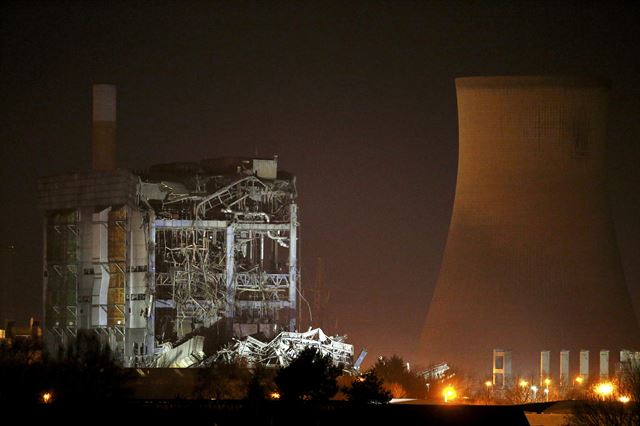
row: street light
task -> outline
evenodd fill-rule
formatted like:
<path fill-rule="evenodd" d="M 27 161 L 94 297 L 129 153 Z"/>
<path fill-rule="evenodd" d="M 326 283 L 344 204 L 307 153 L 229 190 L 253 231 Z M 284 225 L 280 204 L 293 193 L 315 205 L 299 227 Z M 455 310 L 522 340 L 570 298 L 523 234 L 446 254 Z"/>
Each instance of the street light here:
<path fill-rule="evenodd" d="M 533 393 L 533 399 L 535 402 L 537 395 L 538 387 L 534 385 L 532 386 L 530 387 L 532 388 L 530 388 Z"/>
<path fill-rule="evenodd" d="M 629 396 L 623 395 L 618 398 L 618 401 L 622 402 L 624 404 L 628 403 L 631 399 Z"/>
<path fill-rule="evenodd" d="M 551 383 L 551 380 L 548 378 L 547 377 L 544 381 L 545 387 L 544 392 L 546 397 L 546 401 L 550 400 L 549 399 L 549 387 Z"/>
<path fill-rule="evenodd" d="M 578 376 L 577 378 L 576 376 L 575 382 L 579 385 L 580 385 L 584 382 L 584 378 L 582 376 Z"/>
<path fill-rule="evenodd" d="M 602 382 L 597 384 L 594 388 L 595 393 L 599 396 L 604 400 L 612 396 L 614 389 L 614 385 L 610 382 Z"/>
<path fill-rule="evenodd" d="M 525 388 L 530 384 L 526 381 L 527 380 L 521 379 L 519 383 L 520 387 Z"/>
<path fill-rule="evenodd" d="M 444 390 L 443 392 L 444 402 L 447 403 L 456 399 L 457 395 L 457 393 L 453 387 L 451 386 L 447 386 Z"/>

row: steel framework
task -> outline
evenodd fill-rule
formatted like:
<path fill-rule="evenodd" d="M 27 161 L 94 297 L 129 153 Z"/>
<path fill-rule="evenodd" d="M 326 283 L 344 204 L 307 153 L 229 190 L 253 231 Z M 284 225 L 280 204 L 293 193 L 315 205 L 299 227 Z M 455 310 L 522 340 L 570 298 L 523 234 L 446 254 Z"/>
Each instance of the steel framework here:
<path fill-rule="evenodd" d="M 119 170 L 47 177 L 39 180 L 40 205 L 45 211 L 44 242 L 45 327 L 54 342 L 63 343 L 82 329 L 90 329 L 102 336 L 125 365 L 151 365 L 167 348 L 179 346 L 203 330 L 215 328 L 222 339 L 239 338 L 255 334 L 269 340 L 282 331 L 295 331 L 297 327 L 298 280 L 297 235 L 298 224 L 295 177 L 278 170 L 275 159 L 224 159 L 204 160 L 199 163 L 176 163 L 152 166 L 149 170 L 135 174 Z"/>

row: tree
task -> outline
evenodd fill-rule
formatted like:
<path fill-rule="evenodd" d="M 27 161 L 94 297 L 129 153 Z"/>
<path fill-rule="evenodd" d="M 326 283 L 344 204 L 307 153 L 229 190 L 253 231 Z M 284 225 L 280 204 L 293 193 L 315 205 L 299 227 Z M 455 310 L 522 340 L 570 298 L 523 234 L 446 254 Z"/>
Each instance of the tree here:
<path fill-rule="evenodd" d="M 382 386 L 391 394 L 392 398 L 406 398 L 407 396 L 407 392 L 405 388 L 399 383 L 395 382 L 389 382 L 391 383 L 386 383 Z"/>
<path fill-rule="evenodd" d="M 86 331 L 79 331 L 73 342 L 62 352 L 63 356 L 50 362 L 47 367 L 48 372 L 47 377 L 48 386 L 54 393 L 55 401 L 74 403 L 78 401 L 89 401 L 102 402 L 106 400 L 121 400 L 127 398 L 130 394 L 128 383 L 132 376 L 132 371 L 121 368 L 116 362 L 108 345 L 102 344 L 99 338 L 94 332 Z"/>
<path fill-rule="evenodd" d="M 246 366 L 237 361 L 231 362 L 222 361 L 218 362 L 214 362 L 210 367 L 199 369 L 197 373 L 196 384 L 194 390 L 194 394 L 196 398 L 205 399 L 230 399 L 237 400 L 245 398 L 247 393 L 247 389 L 251 379 L 251 375 Z"/>
<path fill-rule="evenodd" d="M 422 398 L 426 395 L 427 389 L 425 380 L 421 377 L 409 371 L 404 360 L 397 355 L 393 355 L 391 358 L 381 357 L 377 360 L 373 368 L 377 376 L 388 386 L 393 383 L 398 384 L 405 390 L 407 396 L 415 398 Z"/>
<path fill-rule="evenodd" d="M 307 347 L 286 367 L 279 369 L 275 378 L 275 382 L 279 390 L 280 395 L 283 400 L 327 400 L 335 395 L 338 390 L 337 379 L 341 372 L 342 368 L 338 366 L 334 366 L 330 355 L 323 356 L 316 348 L 311 347 Z"/>
<path fill-rule="evenodd" d="M 42 392 L 46 385 L 45 381 L 46 375 L 46 357 L 34 357 L 33 353 L 41 353 L 42 346 L 32 341 L 23 341 L 19 340 L 10 345 L 7 341 L 0 342 L 0 406 L 9 406 L 16 403 L 28 405 L 38 403 Z"/>
<path fill-rule="evenodd" d="M 628 395 L 630 399 L 640 405 L 640 360 L 637 358 L 621 364 L 620 377 L 620 390 L 623 394 Z"/>
<path fill-rule="evenodd" d="M 34 357 L 34 353 L 39 352 L 41 348 L 37 342 L 16 343 L 12 348 L 0 347 L 0 403 L 12 401 L 29 404 L 41 402 L 42 395 L 46 392 L 52 393 L 52 403 L 104 402 L 123 399 L 129 396 L 131 390 L 127 385 L 131 375 L 130 371 L 120 368 L 116 363 L 108 346 L 101 343 L 97 335 L 90 331 L 79 331 L 75 339 L 54 359 L 46 354 L 40 357 Z"/>
<path fill-rule="evenodd" d="M 391 393 L 384 388 L 382 380 L 377 377 L 375 371 L 371 370 L 356 379 L 349 388 L 343 389 L 349 401 L 357 403 L 388 403 L 392 396 Z"/>
<path fill-rule="evenodd" d="M 254 370 L 249 381 L 245 398 L 250 401 L 259 401 L 267 399 L 274 388 L 273 379 L 271 372 L 258 365 Z"/>
<path fill-rule="evenodd" d="M 508 381 L 506 388 L 504 391 L 504 398 L 508 403 L 513 404 L 523 404 L 528 403 L 533 401 L 533 393 L 530 387 L 530 382 L 524 379 L 516 378 L 517 379 Z M 543 393 L 541 389 L 541 393 Z"/>
<path fill-rule="evenodd" d="M 635 360 L 622 363 L 617 383 L 613 383 L 613 392 L 606 396 L 592 392 L 588 395 L 587 399 L 577 402 L 573 410 L 569 425 L 580 426 L 612 425 L 621 426 L 636 426 L 640 424 L 640 362 Z"/>

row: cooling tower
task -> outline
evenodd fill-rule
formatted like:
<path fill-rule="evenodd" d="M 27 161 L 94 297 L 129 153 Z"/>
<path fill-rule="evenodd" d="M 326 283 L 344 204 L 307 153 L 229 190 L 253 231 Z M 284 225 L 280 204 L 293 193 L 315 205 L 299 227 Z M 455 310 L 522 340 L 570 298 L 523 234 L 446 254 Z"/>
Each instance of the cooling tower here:
<path fill-rule="evenodd" d="M 584 78 L 527 77 L 476 77 L 456 79 L 459 122 L 459 159 L 456 190 L 451 222 L 442 265 L 419 347 L 420 360 L 426 364 L 445 361 L 478 376 L 490 373 L 492 350 L 497 347 L 512 351 L 514 372 L 536 372 L 540 351 L 570 349 L 577 355 L 580 349 L 638 348 L 639 338 L 637 323 L 625 284 L 607 196 L 605 169 L 605 128 L 608 87 L 602 80 Z"/>

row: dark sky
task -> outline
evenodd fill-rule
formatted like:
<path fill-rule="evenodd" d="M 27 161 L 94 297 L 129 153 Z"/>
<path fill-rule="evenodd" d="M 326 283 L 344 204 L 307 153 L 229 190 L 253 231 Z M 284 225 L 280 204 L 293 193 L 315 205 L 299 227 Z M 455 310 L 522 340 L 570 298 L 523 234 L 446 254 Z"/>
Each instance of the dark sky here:
<path fill-rule="evenodd" d="M 640 306 L 640 58 L 640 7 L 637 2 L 455 2 L 133 2 L 4 2 L 0 9 L 0 141 L 2 148 L 1 246 L 16 245 L 12 283 L 3 278 L 13 316 L 22 321 L 41 310 L 41 223 L 35 194 L 36 177 L 90 168 L 91 84 L 105 81 L 118 86 L 118 163 L 121 168 L 140 169 L 154 163 L 195 160 L 210 157 L 278 154 L 281 167 L 297 174 L 301 210 L 303 283 L 313 283 L 316 256 L 324 257 L 326 285 L 331 291 L 332 332 L 348 333 L 351 343 L 367 347 L 372 355 L 398 353 L 411 360 L 442 257 L 455 187 L 457 159 L 457 123 L 454 78 L 459 76 L 525 74 L 586 74 L 608 77 L 612 82 L 609 128 L 609 154 L 611 199 L 625 270 L 637 310 Z"/>

